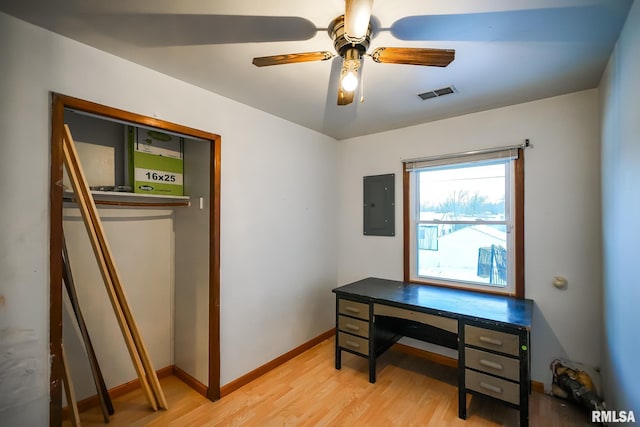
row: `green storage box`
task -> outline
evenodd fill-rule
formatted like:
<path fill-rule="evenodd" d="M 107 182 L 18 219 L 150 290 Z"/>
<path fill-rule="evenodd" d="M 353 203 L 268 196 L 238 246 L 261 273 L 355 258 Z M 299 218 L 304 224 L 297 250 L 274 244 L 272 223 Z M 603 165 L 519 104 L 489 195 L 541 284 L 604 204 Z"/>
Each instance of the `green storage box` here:
<path fill-rule="evenodd" d="M 183 196 L 183 138 L 153 130 L 131 126 L 127 126 L 127 130 L 129 157 L 129 165 L 130 181 L 135 193 L 179 196 Z"/>

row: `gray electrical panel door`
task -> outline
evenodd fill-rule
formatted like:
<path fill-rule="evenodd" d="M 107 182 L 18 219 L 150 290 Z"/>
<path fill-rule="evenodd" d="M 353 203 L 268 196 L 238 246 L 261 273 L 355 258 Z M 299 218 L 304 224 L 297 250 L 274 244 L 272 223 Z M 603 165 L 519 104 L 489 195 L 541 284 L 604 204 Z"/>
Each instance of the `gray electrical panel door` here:
<path fill-rule="evenodd" d="M 387 236 L 395 236 L 395 204 L 394 197 L 395 191 L 394 178 L 395 174 L 388 174 L 384 175 L 366 176 L 363 178 L 364 196 L 364 235 Z"/>

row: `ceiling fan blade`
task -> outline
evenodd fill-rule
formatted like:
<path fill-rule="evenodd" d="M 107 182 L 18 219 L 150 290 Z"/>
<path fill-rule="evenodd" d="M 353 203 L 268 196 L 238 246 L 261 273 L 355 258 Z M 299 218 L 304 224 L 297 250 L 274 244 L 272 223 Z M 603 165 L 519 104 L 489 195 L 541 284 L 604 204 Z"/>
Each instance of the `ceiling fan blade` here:
<path fill-rule="evenodd" d="M 351 40 L 357 41 L 366 37 L 371 18 L 371 12 L 373 4 L 373 0 L 346 0 L 345 3 L 344 25 L 346 37 Z"/>
<path fill-rule="evenodd" d="M 376 62 L 381 63 L 406 64 L 413 65 L 432 66 L 445 67 L 451 63 L 455 57 L 455 50 L 443 49 L 417 48 L 402 48 L 382 47 L 374 50 L 371 54 L 372 59 Z"/>
<path fill-rule="evenodd" d="M 342 105 L 347 105 L 352 103 L 354 99 L 354 95 L 355 91 L 348 92 L 344 90 L 340 84 L 337 86 L 339 87 L 338 94 L 337 105 L 344 106 Z"/>
<path fill-rule="evenodd" d="M 253 58 L 253 64 L 259 67 L 285 64 L 306 62 L 323 61 L 333 58 L 333 54 L 327 51 L 318 51 L 316 52 L 309 52 L 303 53 L 287 54 Z"/>

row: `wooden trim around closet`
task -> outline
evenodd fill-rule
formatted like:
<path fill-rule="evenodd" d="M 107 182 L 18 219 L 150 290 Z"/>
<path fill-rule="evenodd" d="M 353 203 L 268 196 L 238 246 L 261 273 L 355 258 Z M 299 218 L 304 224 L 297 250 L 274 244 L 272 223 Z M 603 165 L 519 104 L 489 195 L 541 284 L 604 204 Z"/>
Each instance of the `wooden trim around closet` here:
<path fill-rule="evenodd" d="M 210 239 L 209 254 L 216 254 L 210 258 L 209 271 L 210 282 L 209 301 L 209 384 L 206 397 L 211 400 L 220 400 L 220 273 L 220 240 L 221 172 L 221 138 L 217 135 L 212 141 L 210 153 L 210 163 L 213 169 L 210 175 L 210 190 L 211 194 L 210 201 L 211 205 L 210 226 Z"/>
<path fill-rule="evenodd" d="M 63 377 L 62 354 L 62 287 L 62 223 L 63 189 L 62 185 L 63 177 L 63 151 L 62 147 L 64 106 L 58 103 L 55 94 L 53 100 L 51 131 L 51 157 L 50 180 L 50 240 L 49 244 L 50 250 L 50 305 L 49 309 L 50 315 L 50 324 L 49 341 L 51 362 L 50 385 L 50 423 L 51 427 L 61 425 L 62 415 L 62 385 Z"/>

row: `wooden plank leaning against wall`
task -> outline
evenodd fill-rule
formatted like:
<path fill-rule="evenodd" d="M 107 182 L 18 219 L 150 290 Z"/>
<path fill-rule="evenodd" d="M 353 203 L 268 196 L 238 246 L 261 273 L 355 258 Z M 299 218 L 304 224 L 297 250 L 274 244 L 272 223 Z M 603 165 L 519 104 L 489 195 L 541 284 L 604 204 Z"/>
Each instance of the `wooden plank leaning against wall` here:
<path fill-rule="evenodd" d="M 62 348 L 62 255 L 63 189 L 62 185 L 63 155 L 64 109 L 70 109 L 99 116 L 107 120 L 121 121 L 135 125 L 147 126 L 209 141 L 211 145 L 209 184 L 210 193 L 209 234 L 209 330 L 208 383 L 205 397 L 216 401 L 220 396 L 220 333 L 219 329 L 220 307 L 220 209 L 221 136 L 184 126 L 63 95 L 52 93 L 51 145 L 50 212 L 50 351 L 52 361 L 50 381 L 50 426 L 59 426 L 62 419 Z"/>

